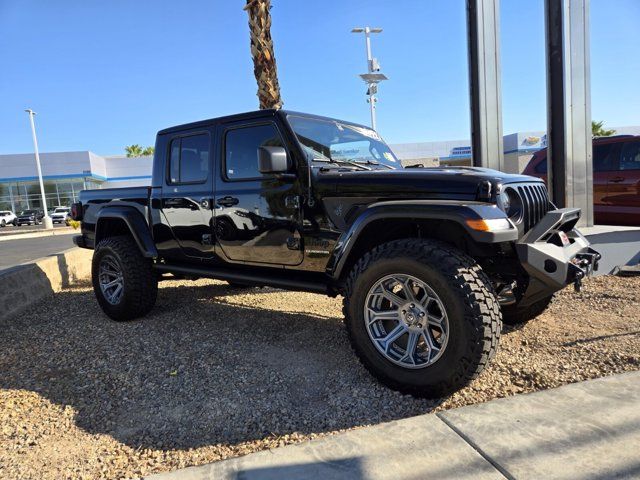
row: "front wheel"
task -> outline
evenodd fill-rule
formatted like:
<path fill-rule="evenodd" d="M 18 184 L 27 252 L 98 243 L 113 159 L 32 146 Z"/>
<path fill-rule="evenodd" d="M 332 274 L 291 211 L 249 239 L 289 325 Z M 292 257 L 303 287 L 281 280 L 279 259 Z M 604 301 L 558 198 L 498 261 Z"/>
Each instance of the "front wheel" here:
<path fill-rule="evenodd" d="M 386 243 L 365 254 L 354 266 L 346 285 L 344 308 L 347 327 L 353 347 L 367 369 L 384 384 L 394 389 L 417 396 L 433 398 L 447 395 L 465 386 L 478 376 L 496 352 L 501 328 L 500 310 L 489 279 L 474 260 L 460 251 L 444 243 L 429 240 L 407 239 Z"/>
<path fill-rule="evenodd" d="M 131 320 L 146 315 L 153 307 L 157 298 L 158 280 L 156 273 L 153 269 L 151 260 L 143 257 L 133 239 L 127 236 L 116 236 L 101 240 L 96 247 L 92 262 L 92 283 L 97 300 L 103 311 L 112 319 L 118 321 Z"/>
<path fill-rule="evenodd" d="M 0 227 L 3 227 L 3 229 L 6 225 L 6 221 L 3 219 L 4 220 L 0 221 Z"/>

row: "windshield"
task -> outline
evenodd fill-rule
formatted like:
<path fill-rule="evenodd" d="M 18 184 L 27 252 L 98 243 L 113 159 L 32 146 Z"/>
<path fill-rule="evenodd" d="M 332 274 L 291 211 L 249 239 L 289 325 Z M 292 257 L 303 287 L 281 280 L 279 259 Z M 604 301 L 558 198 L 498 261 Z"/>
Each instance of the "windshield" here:
<path fill-rule="evenodd" d="M 64 207 L 62 208 L 56 208 L 54 211 L 54 213 L 64 213 L 68 211 L 68 208 Z"/>
<path fill-rule="evenodd" d="M 334 120 L 317 119 L 306 117 L 290 115 L 288 119 L 299 141 L 310 156 L 315 161 L 354 163 L 365 165 L 380 165 L 380 168 L 401 168 L 400 162 L 379 135 L 371 129 Z"/>
<path fill-rule="evenodd" d="M 23 210 L 21 213 L 21 215 L 30 215 L 35 213 L 35 210 Z"/>

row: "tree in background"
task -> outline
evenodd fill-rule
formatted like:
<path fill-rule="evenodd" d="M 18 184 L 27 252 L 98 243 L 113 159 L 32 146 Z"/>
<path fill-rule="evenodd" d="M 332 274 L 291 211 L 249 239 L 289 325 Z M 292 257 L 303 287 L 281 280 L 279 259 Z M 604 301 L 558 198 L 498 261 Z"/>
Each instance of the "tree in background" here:
<path fill-rule="evenodd" d="M 595 137 L 603 137 L 610 136 L 616 133 L 616 131 L 612 129 L 608 130 L 603 128 L 604 122 L 605 121 L 598 121 L 600 122 L 592 121 L 592 136 Z"/>
<path fill-rule="evenodd" d="M 142 147 L 137 144 L 133 144 L 135 145 L 125 146 L 126 157 L 138 157 L 142 155 Z"/>
<path fill-rule="evenodd" d="M 283 104 L 280 93 L 272 39 L 270 32 L 271 23 L 270 6 L 270 0 L 248 0 L 244 8 L 248 13 L 249 17 L 250 39 L 250 45 L 254 66 L 254 73 L 258 86 L 259 109 L 281 108 Z"/>
<path fill-rule="evenodd" d="M 133 145 L 125 146 L 126 157 L 132 157 L 149 156 L 154 154 L 154 147 L 147 147 L 143 149 L 140 145 L 136 144 Z"/>

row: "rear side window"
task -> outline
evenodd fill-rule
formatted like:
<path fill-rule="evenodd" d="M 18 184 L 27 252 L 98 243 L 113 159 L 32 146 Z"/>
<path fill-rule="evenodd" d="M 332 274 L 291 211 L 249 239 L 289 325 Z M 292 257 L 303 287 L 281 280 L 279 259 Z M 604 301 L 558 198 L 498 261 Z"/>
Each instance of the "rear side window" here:
<path fill-rule="evenodd" d="M 546 174 L 547 172 L 547 159 L 546 155 L 545 155 L 540 162 L 535 167 L 535 172 L 541 174 Z"/>
<path fill-rule="evenodd" d="M 593 147 L 593 167 L 594 171 L 609 171 L 615 169 L 615 151 L 617 150 L 614 143 L 607 143 L 609 144 L 595 145 Z"/>
<path fill-rule="evenodd" d="M 210 143 L 208 133 L 193 135 L 175 138 L 171 141 L 168 174 L 169 172 L 169 184 L 175 184 L 203 183 L 207 180 L 209 171 L 209 157 Z"/>
<path fill-rule="evenodd" d="M 258 178 L 262 176 L 258 168 L 258 148 L 262 146 L 278 146 L 282 147 L 283 143 L 277 130 L 273 124 L 235 128 L 227 131 L 225 138 L 225 173 L 227 178 L 231 180 L 236 180 Z"/>
<path fill-rule="evenodd" d="M 625 142 L 620 156 L 620 170 L 640 170 L 640 142 Z"/>

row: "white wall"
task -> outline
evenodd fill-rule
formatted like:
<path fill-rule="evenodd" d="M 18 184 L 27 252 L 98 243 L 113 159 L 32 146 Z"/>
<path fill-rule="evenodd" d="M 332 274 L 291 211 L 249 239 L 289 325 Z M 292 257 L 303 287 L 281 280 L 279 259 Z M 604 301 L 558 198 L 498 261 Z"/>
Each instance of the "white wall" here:
<path fill-rule="evenodd" d="M 107 171 L 106 177 L 110 180 L 125 179 L 131 177 L 150 177 L 152 174 L 153 160 L 153 156 L 134 157 L 118 156 L 108 156 L 104 158 Z"/>
<path fill-rule="evenodd" d="M 52 176 L 73 175 L 82 176 L 83 171 L 91 170 L 90 152 L 85 151 L 83 152 L 65 152 L 41 153 L 40 155 L 43 177 Z M 25 177 L 37 177 L 37 170 L 34 154 L 13 154 L 11 155 L 0 155 L 0 180 Z"/>

